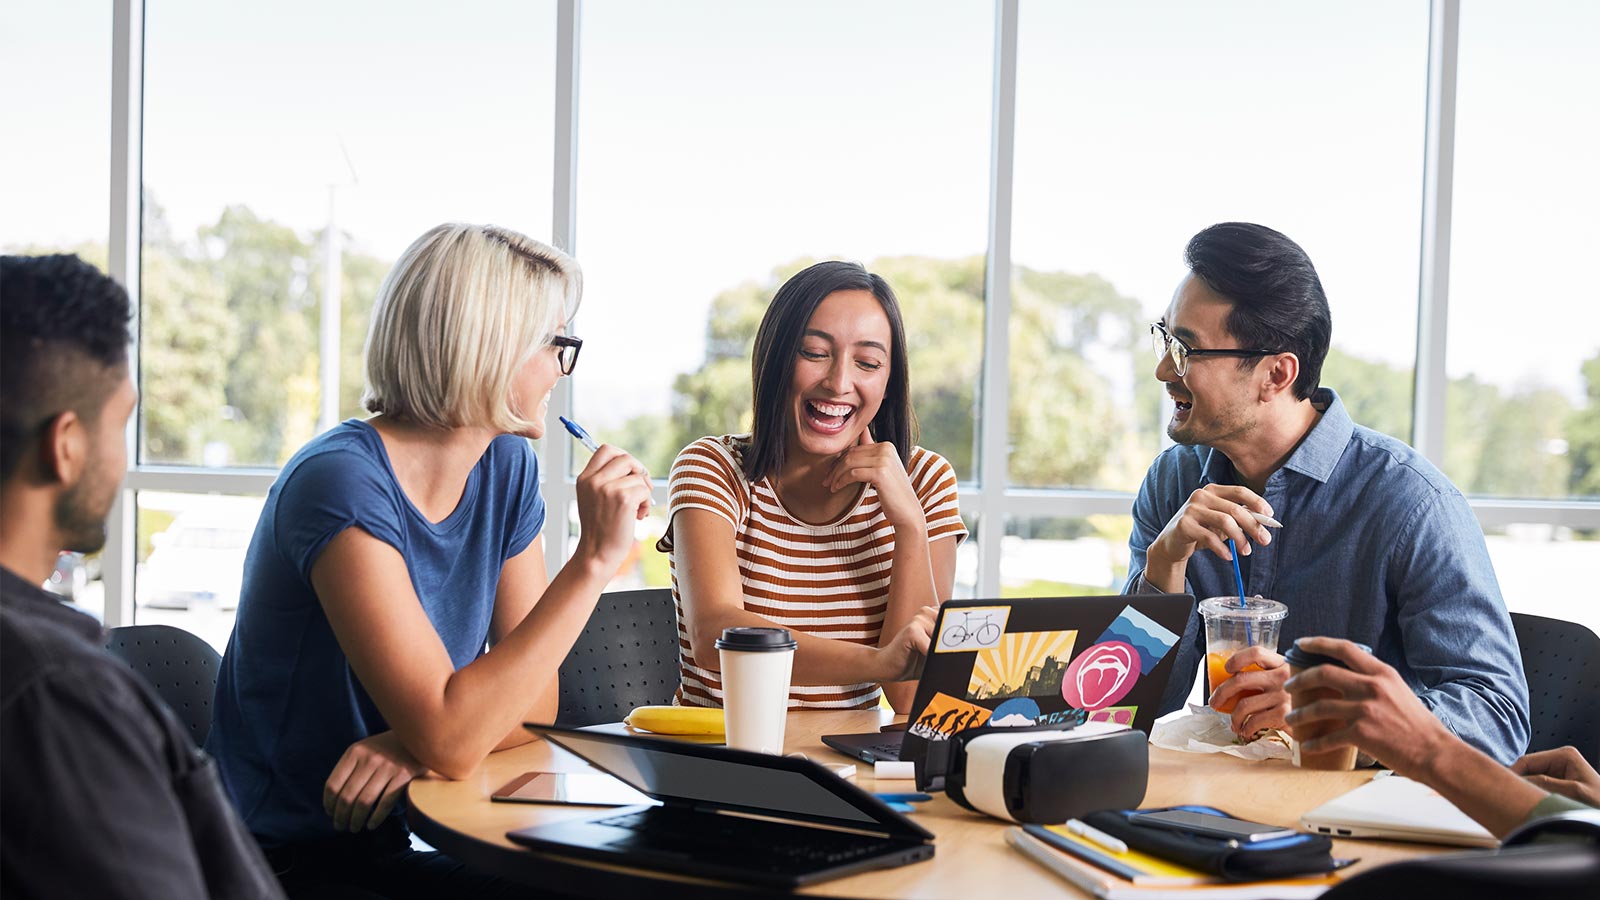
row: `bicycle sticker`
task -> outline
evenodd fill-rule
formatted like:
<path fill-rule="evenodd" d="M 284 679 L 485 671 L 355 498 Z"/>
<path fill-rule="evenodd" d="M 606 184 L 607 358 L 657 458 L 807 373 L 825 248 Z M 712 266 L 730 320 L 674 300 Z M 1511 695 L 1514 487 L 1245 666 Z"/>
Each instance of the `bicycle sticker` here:
<path fill-rule="evenodd" d="M 969 652 L 998 646 L 1004 632 L 1011 606 L 962 608 L 946 611 L 940 626 L 940 632 L 934 646 L 934 652 Z"/>

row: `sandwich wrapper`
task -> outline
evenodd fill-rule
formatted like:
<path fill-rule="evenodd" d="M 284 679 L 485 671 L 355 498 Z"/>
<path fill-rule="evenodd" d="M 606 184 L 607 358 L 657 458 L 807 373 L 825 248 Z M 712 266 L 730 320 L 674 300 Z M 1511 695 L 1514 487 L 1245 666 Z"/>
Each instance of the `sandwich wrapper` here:
<path fill-rule="evenodd" d="M 1150 743 L 1158 747 L 1184 752 L 1203 753 L 1224 753 L 1248 760 L 1281 759 L 1292 760 L 1293 739 L 1281 729 L 1269 729 L 1263 736 L 1244 744 L 1231 730 L 1229 716 L 1202 705 L 1189 704 L 1187 714 L 1170 716 L 1156 722 L 1152 727 Z"/>

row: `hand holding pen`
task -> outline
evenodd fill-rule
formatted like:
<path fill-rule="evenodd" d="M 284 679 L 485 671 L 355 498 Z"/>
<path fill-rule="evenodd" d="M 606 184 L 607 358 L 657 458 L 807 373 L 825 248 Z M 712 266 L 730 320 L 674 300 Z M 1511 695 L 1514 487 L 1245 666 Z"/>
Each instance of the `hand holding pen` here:
<path fill-rule="evenodd" d="M 600 450 L 600 446 L 587 431 L 574 421 L 564 416 L 557 416 L 568 432 L 593 454 Z"/>
<path fill-rule="evenodd" d="M 652 486 L 648 472 L 638 460 L 618 448 L 598 444 L 579 425 L 562 416 L 563 425 L 593 454 L 577 479 L 577 496 L 580 524 L 579 553 L 593 555 L 605 568 L 614 569 L 621 564 L 635 544 L 633 522 L 645 518 L 650 510 Z"/>
<path fill-rule="evenodd" d="M 1233 561 L 1236 555 L 1250 555 L 1254 544 L 1271 544 L 1272 535 L 1268 528 L 1284 527 L 1274 517 L 1274 511 L 1264 499 L 1246 487 L 1212 483 L 1194 491 L 1147 549 L 1146 579 L 1160 590 L 1181 592 L 1188 559 L 1200 549 L 1208 550 L 1225 560 Z"/>

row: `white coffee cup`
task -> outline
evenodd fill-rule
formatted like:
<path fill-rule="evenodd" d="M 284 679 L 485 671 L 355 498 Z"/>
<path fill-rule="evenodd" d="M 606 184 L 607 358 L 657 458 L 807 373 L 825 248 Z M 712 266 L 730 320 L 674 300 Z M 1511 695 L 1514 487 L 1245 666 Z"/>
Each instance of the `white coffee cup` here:
<path fill-rule="evenodd" d="M 786 629 L 762 627 L 729 627 L 715 644 L 719 652 L 724 702 L 726 743 L 727 747 L 782 755 L 793 657 L 797 643 Z"/>

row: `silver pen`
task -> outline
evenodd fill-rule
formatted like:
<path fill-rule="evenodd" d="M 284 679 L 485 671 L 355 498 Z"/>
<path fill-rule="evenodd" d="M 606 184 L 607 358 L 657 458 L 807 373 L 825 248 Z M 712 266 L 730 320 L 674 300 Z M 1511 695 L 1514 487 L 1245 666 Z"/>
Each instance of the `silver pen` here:
<path fill-rule="evenodd" d="M 1077 819 L 1069 819 L 1066 823 L 1066 827 L 1069 833 L 1079 836 L 1113 853 L 1126 853 L 1129 849 L 1126 843 L 1115 837 L 1091 826 Z"/>

